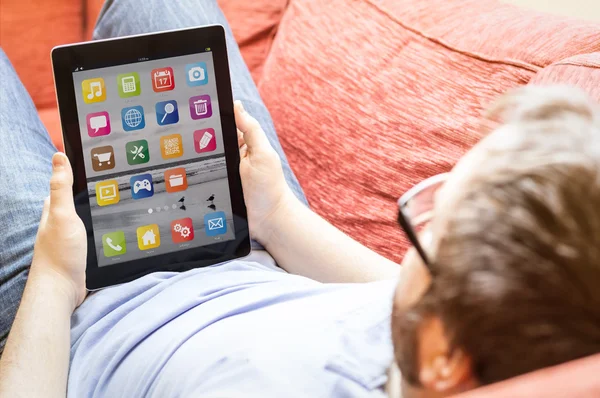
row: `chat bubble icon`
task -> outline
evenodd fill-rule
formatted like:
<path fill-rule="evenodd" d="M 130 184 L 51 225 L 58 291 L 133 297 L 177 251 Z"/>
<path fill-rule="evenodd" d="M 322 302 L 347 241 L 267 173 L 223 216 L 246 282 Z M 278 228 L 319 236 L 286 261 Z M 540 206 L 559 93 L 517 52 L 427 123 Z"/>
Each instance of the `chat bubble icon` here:
<path fill-rule="evenodd" d="M 104 111 L 103 112 L 99 112 L 88 114 L 86 118 L 87 120 L 88 135 L 91 137 L 96 137 L 110 134 L 111 130 L 109 117 L 108 112 Z"/>

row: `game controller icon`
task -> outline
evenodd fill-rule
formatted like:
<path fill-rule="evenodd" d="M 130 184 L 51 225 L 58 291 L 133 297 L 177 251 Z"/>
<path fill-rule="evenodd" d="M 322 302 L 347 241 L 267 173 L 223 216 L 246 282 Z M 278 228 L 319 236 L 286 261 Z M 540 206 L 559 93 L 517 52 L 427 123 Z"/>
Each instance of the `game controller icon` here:
<path fill-rule="evenodd" d="M 144 175 L 133 176 L 130 181 L 132 196 L 133 199 L 139 199 L 146 198 L 150 197 L 154 195 L 154 191 L 152 181 L 152 176 L 149 174 L 142 174 Z"/>
<path fill-rule="evenodd" d="M 139 180 L 134 183 L 134 193 L 136 194 L 142 189 L 144 189 L 148 191 L 152 191 L 152 186 L 149 180 L 147 179 L 143 179 L 145 180 Z"/>

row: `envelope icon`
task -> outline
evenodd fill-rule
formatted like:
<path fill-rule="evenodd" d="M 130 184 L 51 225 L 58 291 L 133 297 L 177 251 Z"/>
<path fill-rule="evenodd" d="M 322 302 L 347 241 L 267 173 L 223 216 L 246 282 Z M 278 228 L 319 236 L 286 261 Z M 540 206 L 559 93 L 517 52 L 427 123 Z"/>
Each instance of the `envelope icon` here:
<path fill-rule="evenodd" d="M 223 219 L 221 218 L 216 218 L 214 219 L 209 219 L 208 222 L 208 226 L 209 230 L 213 230 L 223 228 Z"/>
<path fill-rule="evenodd" d="M 205 231 L 207 236 L 215 237 L 219 235 L 227 234 L 226 214 L 222 211 L 218 211 L 204 215 Z"/>

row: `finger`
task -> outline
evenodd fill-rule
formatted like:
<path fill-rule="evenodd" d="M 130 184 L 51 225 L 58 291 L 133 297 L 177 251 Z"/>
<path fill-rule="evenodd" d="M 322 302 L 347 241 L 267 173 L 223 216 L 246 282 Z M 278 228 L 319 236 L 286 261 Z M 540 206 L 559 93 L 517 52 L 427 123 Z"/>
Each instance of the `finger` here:
<path fill-rule="evenodd" d="M 248 146 L 244 144 L 240 149 L 240 159 L 244 159 L 247 155 L 248 150 Z"/>
<path fill-rule="evenodd" d="M 243 133 L 243 137 L 251 152 L 254 148 L 259 148 L 270 145 L 265 134 L 257 120 L 250 115 L 244 108 L 241 101 L 236 101 L 234 105 L 235 117 L 237 128 Z"/>
<path fill-rule="evenodd" d="M 74 203 L 72 190 L 73 180 L 72 170 L 68 158 L 62 153 L 56 153 L 52 159 L 53 171 L 50 183 L 50 213 L 57 211 L 61 212 L 66 210 L 70 210 L 74 209 Z"/>
<path fill-rule="evenodd" d="M 243 133 L 238 129 L 237 131 L 238 143 L 238 147 L 241 148 L 244 144 L 245 146 L 245 142 Z"/>
<path fill-rule="evenodd" d="M 49 196 L 45 198 L 43 205 L 43 209 L 41 218 L 40 223 L 40 227 L 44 226 L 46 224 L 48 217 L 50 205 L 50 198 Z"/>

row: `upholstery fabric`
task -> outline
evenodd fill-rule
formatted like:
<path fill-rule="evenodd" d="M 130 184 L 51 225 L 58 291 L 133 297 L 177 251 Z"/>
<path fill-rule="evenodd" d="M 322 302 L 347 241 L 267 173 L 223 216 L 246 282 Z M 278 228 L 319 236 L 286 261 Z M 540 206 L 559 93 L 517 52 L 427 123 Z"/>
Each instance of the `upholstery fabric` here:
<path fill-rule="evenodd" d="M 580 88 L 587 92 L 587 93 L 600 104 L 600 51 L 595 53 L 583 54 L 575 56 L 559 61 L 548 66 L 539 72 L 530 82 L 530 84 L 544 85 L 555 84 L 566 84 L 575 86 Z"/>
<path fill-rule="evenodd" d="M 288 0 L 219 0 L 218 3 L 226 16 L 241 50 L 244 59 L 253 76 L 255 83 L 260 80 L 263 64 L 268 55 L 282 17 L 287 7 Z"/>
<path fill-rule="evenodd" d="M 541 370 L 503 382 L 477 389 L 465 394 L 461 394 L 455 398 L 529 398 L 533 397 L 556 398 L 581 398 L 600 397 L 600 378 L 598 378 L 598 369 L 600 369 L 600 354 L 599 354 L 554 367 Z"/>
<path fill-rule="evenodd" d="M 54 0 L 50 1 L 18 0 L 1 0 L 0 5 L 0 44 L 10 59 L 40 112 L 40 116 L 58 149 L 62 150 L 60 122 L 56 106 L 50 58 L 50 51 L 54 46 L 91 39 L 94 26 L 104 0 Z M 238 0 L 217 0 L 230 21 L 244 58 L 250 69 L 255 80 L 259 78 L 263 62 L 267 56 L 279 22 L 287 5 L 287 0 L 256 0 L 249 2 Z"/>
<path fill-rule="evenodd" d="M 82 36 L 82 27 L 81 16 L 83 9 L 83 4 L 81 0 L 57 0 L 47 1 L 25 0 L 1 0 L 0 5 L 0 45 L 6 53 L 22 81 L 38 108 L 55 107 L 55 99 L 50 57 L 51 49 L 55 46 L 62 44 L 80 41 Z"/>
<path fill-rule="evenodd" d="M 401 261 L 406 243 L 395 221 L 397 212 L 396 199 L 414 184 L 429 176 L 449 170 L 460 156 L 482 137 L 478 130 L 480 111 L 500 94 L 513 87 L 525 84 L 547 65 L 573 55 L 600 50 L 600 25 L 526 10 L 493 0 L 431 1 L 409 0 L 292 0 L 279 27 L 278 33 L 264 67 L 259 89 L 272 115 L 283 146 L 313 208 L 332 223 L 367 246 L 395 261 Z"/>

